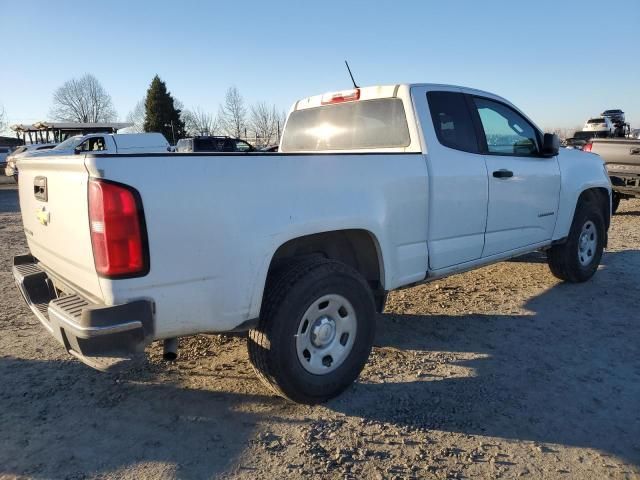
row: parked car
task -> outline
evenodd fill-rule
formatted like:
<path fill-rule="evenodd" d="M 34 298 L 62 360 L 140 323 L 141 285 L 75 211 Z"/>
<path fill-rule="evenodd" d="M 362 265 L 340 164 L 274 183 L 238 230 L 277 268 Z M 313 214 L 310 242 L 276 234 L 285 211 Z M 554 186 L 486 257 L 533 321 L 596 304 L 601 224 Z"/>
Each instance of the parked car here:
<path fill-rule="evenodd" d="M 129 153 L 87 150 L 75 155 L 24 158 L 21 163 L 20 204 L 29 253 L 15 257 L 12 275 L 35 316 L 69 353 L 95 368 L 108 369 L 134 358 L 152 340 L 164 340 L 167 358 L 176 354 L 177 337 L 205 332 L 248 332 L 249 358 L 260 378 L 276 393 L 297 402 L 314 404 L 338 395 L 356 379 L 368 359 L 375 333 L 376 313 L 383 310 L 387 291 L 437 279 L 542 249 L 555 276 L 569 282 L 585 282 L 597 272 L 610 224 L 610 183 L 600 156 L 559 148 L 558 136 L 544 133 L 507 99 L 479 90 L 431 84 L 400 84 L 347 90 L 309 97 L 295 103 L 289 114 L 278 153 L 231 154 Z M 181 182 L 175 182 L 175 159 L 180 158 Z"/>
<path fill-rule="evenodd" d="M 16 182 L 18 181 L 18 173 L 17 162 L 20 158 L 28 156 L 38 152 L 51 149 L 57 145 L 54 143 L 50 143 L 46 144 L 32 144 L 19 146 L 8 155 L 6 159 L 6 165 L 4 169 L 5 175 L 8 176 L 13 177 Z"/>
<path fill-rule="evenodd" d="M 273 153 L 278 152 L 279 148 L 279 146 L 277 145 L 270 145 L 272 146 L 267 146 L 260 149 L 260 151 L 265 152 L 271 152 Z"/>
<path fill-rule="evenodd" d="M 602 117 L 606 117 L 610 119 L 614 124 L 616 123 L 620 123 L 624 124 L 625 122 L 625 116 L 623 111 L 619 109 L 613 109 L 609 110 L 606 110 L 600 114 Z"/>
<path fill-rule="evenodd" d="M 616 212 L 621 201 L 632 198 L 640 198 L 640 140 L 628 139 L 593 139 L 590 143 L 585 146 L 584 150 L 598 154 L 604 159 L 613 189 L 612 202 L 612 212 Z"/>
<path fill-rule="evenodd" d="M 12 147 L 0 147 L 0 171 L 4 171 L 4 169 L 6 166 L 7 162 L 7 158 L 11 152 L 12 151 Z"/>
<path fill-rule="evenodd" d="M 608 135 L 613 135 L 615 128 L 613 123 L 610 118 L 606 117 L 594 117 L 596 118 L 591 118 L 586 122 L 582 131 L 606 133 Z"/>
<path fill-rule="evenodd" d="M 49 150 L 35 153 L 31 156 L 54 156 L 76 154 L 90 152 L 137 153 L 157 153 L 169 151 L 169 144 L 162 133 L 140 133 L 118 134 L 97 133 L 91 134 L 74 136 L 67 139 Z"/>
<path fill-rule="evenodd" d="M 198 136 L 196 137 L 180 139 L 176 145 L 176 152 L 181 153 L 208 152 L 251 152 L 256 150 L 253 146 L 243 140 L 226 136 Z"/>
<path fill-rule="evenodd" d="M 578 138 L 569 138 L 564 141 L 564 145 L 566 148 L 573 149 L 582 150 L 585 144 L 586 145 L 587 144 L 587 140 L 582 139 Z"/>

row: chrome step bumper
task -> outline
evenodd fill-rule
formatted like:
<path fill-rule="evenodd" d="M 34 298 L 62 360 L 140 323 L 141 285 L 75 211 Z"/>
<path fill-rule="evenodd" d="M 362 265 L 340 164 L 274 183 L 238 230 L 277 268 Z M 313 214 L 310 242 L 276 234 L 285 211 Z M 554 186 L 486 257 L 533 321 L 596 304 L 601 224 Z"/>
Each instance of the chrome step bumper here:
<path fill-rule="evenodd" d="M 109 306 L 93 304 L 77 294 L 58 296 L 52 282 L 33 256 L 29 255 L 14 256 L 13 274 L 16 284 L 27 304 L 42 324 L 67 351 L 92 367 L 102 370 L 109 370 L 117 364 L 126 363 L 135 358 L 153 338 L 153 303 L 147 300 L 138 300 L 114 306 Z"/>

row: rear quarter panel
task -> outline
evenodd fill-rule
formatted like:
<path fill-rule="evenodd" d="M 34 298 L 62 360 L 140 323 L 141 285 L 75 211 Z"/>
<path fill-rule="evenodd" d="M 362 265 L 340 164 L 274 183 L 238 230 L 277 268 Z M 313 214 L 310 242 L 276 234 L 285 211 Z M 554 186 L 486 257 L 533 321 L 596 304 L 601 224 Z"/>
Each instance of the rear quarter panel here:
<path fill-rule="evenodd" d="M 167 154 L 146 156 L 89 156 L 86 163 L 91 176 L 100 176 L 136 187 L 142 196 L 148 232 L 151 268 L 147 277 L 113 281 L 101 279 L 102 291 L 110 304 L 137 298 L 152 298 L 157 306 L 156 337 L 160 338 L 199 332 L 230 330 L 247 320 L 258 316 L 268 268 L 273 255 L 280 245 L 298 236 L 343 229 L 362 229 L 370 232 L 378 245 L 383 266 L 385 288 L 389 289 L 423 279 L 427 268 L 426 234 L 427 216 L 427 184 L 425 158 L 418 154 L 312 155 L 238 154 L 234 155 Z"/>

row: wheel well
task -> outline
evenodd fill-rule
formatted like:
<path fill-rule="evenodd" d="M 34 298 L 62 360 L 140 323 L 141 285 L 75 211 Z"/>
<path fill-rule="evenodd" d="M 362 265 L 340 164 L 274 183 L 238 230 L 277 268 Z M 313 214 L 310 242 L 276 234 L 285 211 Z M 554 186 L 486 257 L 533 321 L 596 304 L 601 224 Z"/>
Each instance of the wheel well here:
<path fill-rule="evenodd" d="M 375 294 L 383 294 L 382 268 L 377 244 L 372 234 L 368 231 L 356 229 L 344 230 L 319 233 L 300 237 L 290 240 L 279 247 L 272 258 L 269 270 L 269 274 L 276 268 L 292 258 L 318 254 L 344 263 L 357 270 L 368 282 Z"/>
<path fill-rule="evenodd" d="M 609 193 L 606 188 L 591 188 L 582 192 L 578 200 L 578 205 L 584 202 L 592 202 L 597 204 L 600 208 L 605 221 L 606 229 L 609 229 L 611 218 L 611 209 Z"/>

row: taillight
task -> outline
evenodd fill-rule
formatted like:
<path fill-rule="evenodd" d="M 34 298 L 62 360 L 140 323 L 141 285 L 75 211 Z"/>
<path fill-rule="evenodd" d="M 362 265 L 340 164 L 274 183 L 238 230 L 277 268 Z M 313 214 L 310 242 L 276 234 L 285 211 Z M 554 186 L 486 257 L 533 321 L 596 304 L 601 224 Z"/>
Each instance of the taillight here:
<path fill-rule="evenodd" d="M 591 152 L 592 150 L 592 144 L 591 142 L 584 144 L 582 151 L 585 152 Z"/>
<path fill-rule="evenodd" d="M 95 267 L 99 275 L 108 278 L 119 278 L 141 276 L 148 273 L 149 267 L 148 250 L 143 210 L 139 194 L 135 189 L 118 183 L 93 178 L 89 183 L 89 214 L 91 238 L 93 250 Z"/>
<path fill-rule="evenodd" d="M 323 95 L 321 102 L 323 105 L 328 104 L 340 103 L 359 100 L 360 96 L 360 88 L 354 88 L 356 89 L 347 90 Z"/>

